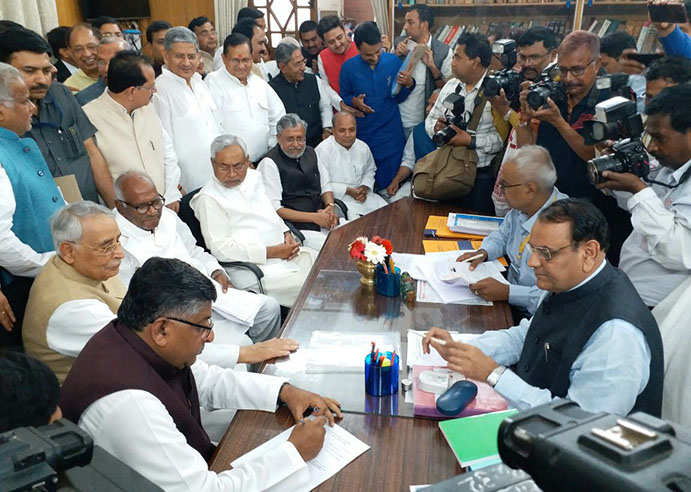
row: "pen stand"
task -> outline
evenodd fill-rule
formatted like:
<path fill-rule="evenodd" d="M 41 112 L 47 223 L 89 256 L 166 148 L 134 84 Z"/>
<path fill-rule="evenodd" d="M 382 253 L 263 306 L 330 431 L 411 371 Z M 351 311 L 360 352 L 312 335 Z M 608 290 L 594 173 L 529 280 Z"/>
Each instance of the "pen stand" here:
<path fill-rule="evenodd" d="M 371 354 L 368 354 L 365 359 L 365 389 L 366 393 L 372 396 L 383 396 L 390 395 L 398 391 L 399 375 L 399 357 L 397 354 L 392 365 L 384 367 L 378 367 L 371 362 Z M 379 355 L 385 355 L 390 362 L 392 352 L 387 352 Z"/>
<path fill-rule="evenodd" d="M 397 267 L 394 267 L 396 273 L 386 273 L 381 265 L 377 265 L 376 270 L 376 293 L 389 297 L 398 297 L 400 293 L 401 270 Z"/>

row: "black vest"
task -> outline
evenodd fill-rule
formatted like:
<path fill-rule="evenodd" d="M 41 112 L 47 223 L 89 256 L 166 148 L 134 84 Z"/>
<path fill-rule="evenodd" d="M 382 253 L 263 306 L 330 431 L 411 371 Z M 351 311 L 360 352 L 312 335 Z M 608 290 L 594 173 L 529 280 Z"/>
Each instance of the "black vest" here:
<path fill-rule="evenodd" d="M 296 83 L 292 83 L 286 80 L 282 73 L 281 73 L 268 82 L 281 99 L 285 107 L 286 113 L 296 113 L 308 124 L 306 133 L 307 145 L 315 148 L 321 141 L 322 131 L 323 131 L 319 104 L 320 100 L 317 77 L 313 74 L 305 73 L 303 81 Z"/>
<path fill-rule="evenodd" d="M 320 175 L 318 168 L 316 151 L 311 147 L 307 146 L 302 156 L 298 159 L 289 158 L 277 145 L 264 155 L 275 162 L 280 175 L 282 190 L 281 206 L 302 212 L 315 212 L 322 208 Z M 320 231 L 320 225 L 313 223 L 294 222 L 297 229 Z"/>
<path fill-rule="evenodd" d="M 656 322 L 649 310 L 642 301 L 627 276 L 607 263 L 600 273 L 584 285 L 572 291 L 550 295 L 544 299 L 531 321 L 520 358 L 516 366 L 516 373 L 530 385 L 551 390 L 553 396 L 565 397 L 570 385 L 569 372 L 574 362 L 595 331 L 606 321 L 614 319 L 623 319 L 641 330 L 651 351 L 650 374 L 648 383 L 636 400 L 633 411 L 642 411 L 660 417 L 663 383 L 663 348 L 660 333 Z"/>
<path fill-rule="evenodd" d="M 135 389 L 147 391 L 160 400 L 171 416 L 177 428 L 185 437 L 188 444 L 195 449 L 208 461 L 211 457 L 215 448 L 201 425 L 198 394 L 194 377 L 189 367 L 181 370 L 174 367 L 160 357 L 134 332 L 115 319 L 90 339 L 74 363 L 63 385 L 60 406 L 65 417 L 76 423 L 90 404 L 103 397 L 122 390 Z"/>

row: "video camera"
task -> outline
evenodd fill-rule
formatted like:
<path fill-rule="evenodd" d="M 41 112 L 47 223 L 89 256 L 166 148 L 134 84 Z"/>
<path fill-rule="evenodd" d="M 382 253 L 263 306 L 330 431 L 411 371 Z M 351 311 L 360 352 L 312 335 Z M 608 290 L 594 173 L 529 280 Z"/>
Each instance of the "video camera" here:
<path fill-rule="evenodd" d="M 22 427 L 0 434 L 0 490 L 8 492 L 44 490 L 53 491 L 57 490 L 58 480 L 58 472 L 77 466 L 87 465 L 91 461 L 93 450 L 93 440 L 88 434 L 69 421 L 63 419 L 42 427 Z"/>
<path fill-rule="evenodd" d="M 545 70 L 540 76 L 536 82 L 530 84 L 526 102 L 533 110 L 537 110 L 542 107 L 548 107 L 547 100 L 549 98 L 558 105 L 566 102 L 566 93 L 561 83 L 554 81 L 549 70 Z"/>
<path fill-rule="evenodd" d="M 467 127 L 468 121 L 466 117 L 465 102 L 464 96 L 460 95 L 461 86 L 458 85 L 454 93 L 447 96 L 442 104 L 444 109 L 451 112 L 451 116 L 446 116 L 446 127 L 434 134 L 432 138 L 433 142 L 439 147 L 446 145 L 456 134 L 456 132 L 451 126 L 454 125 L 464 131 Z"/>
<path fill-rule="evenodd" d="M 595 184 L 605 181 L 602 177 L 603 171 L 611 171 L 619 173 L 632 173 L 642 178 L 646 177 L 650 171 L 648 154 L 641 140 L 644 128 L 641 115 L 637 111 L 636 103 L 621 96 L 616 96 L 596 105 L 596 119 L 584 123 L 585 136 L 584 140 L 587 145 L 591 145 L 607 140 L 616 140 L 611 149 L 612 153 L 587 161 L 587 170 L 590 181 Z"/>
<path fill-rule="evenodd" d="M 573 401 L 558 399 L 551 402 L 508 417 L 501 423 L 498 434 L 498 450 L 503 463 L 490 466 L 446 480 L 423 490 L 427 492 L 491 492 L 508 491 L 535 492 L 543 491 L 575 492 L 588 491 L 629 492 L 691 491 L 691 431 L 638 411 L 626 417 L 603 412 L 593 413 L 583 410 Z"/>
<path fill-rule="evenodd" d="M 521 89 L 520 85 L 524 79 L 522 73 L 518 72 L 513 69 L 517 60 L 516 41 L 509 39 L 501 39 L 492 44 L 492 51 L 494 55 L 498 55 L 504 67 L 503 69 L 488 76 L 483 80 L 482 90 L 485 97 L 493 97 L 499 95 L 502 89 L 503 89 L 512 109 L 517 110 L 521 107 L 519 98 Z"/>

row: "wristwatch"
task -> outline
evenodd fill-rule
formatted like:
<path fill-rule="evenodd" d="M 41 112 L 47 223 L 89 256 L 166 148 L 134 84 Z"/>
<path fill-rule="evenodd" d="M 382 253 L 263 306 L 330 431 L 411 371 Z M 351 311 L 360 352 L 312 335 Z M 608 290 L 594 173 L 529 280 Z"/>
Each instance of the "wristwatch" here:
<path fill-rule="evenodd" d="M 501 377 L 507 368 L 504 366 L 500 365 L 491 372 L 488 376 L 486 381 L 491 387 L 495 387 Z"/>

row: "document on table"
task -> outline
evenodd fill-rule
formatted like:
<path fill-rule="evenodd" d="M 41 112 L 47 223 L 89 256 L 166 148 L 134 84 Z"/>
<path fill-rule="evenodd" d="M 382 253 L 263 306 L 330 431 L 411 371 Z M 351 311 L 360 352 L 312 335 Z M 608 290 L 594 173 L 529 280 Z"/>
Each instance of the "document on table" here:
<path fill-rule="evenodd" d="M 434 347 L 430 346 L 430 354 L 424 354 L 422 350 L 422 338 L 409 330 L 407 337 L 407 350 L 406 363 L 409 368 L 415 365 L 436 366 L 446 367 L 448 364 Z M 479 336 L 478 334 L 460 333 L 450 332 L 451 336 L 454 341 L 460 341 L 466 344 Z M 424 332 L 418 332 L 424 336 Z"/>
<path fill-rule="evenodd" d="M 335 423 L 334 427 L 325 426 L 326 432 L 323 448 L 318 455 L 307 463 L 307 470 L 309 474 L 309 480 L 297 488 L 291 477 L 271 487 L 266 491 L 277 492 L 308 492 L 333 476 L 361 454 L 371 447 Z M 258 458 L 270 450 L 275 448 L 287 441 L 294 427 L 294 426 L 232 462 L 230 466 L 235 467 Z M 296 474 L 302 474 L 299 470 Z"/>

